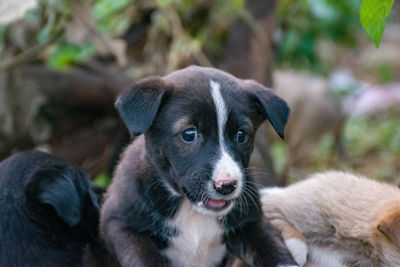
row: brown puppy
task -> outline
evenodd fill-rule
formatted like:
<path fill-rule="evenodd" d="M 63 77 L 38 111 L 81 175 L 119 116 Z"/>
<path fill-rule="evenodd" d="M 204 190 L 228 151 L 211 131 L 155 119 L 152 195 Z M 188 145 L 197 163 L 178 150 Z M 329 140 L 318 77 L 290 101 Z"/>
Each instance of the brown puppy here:
<path fill-rule="evenodd" d="M 303 266 L 400 266 L 400 189 L 394 186 L 382 183 L 363 177 L 341 172 L 328 172 L 316 174 L 307 180 L 290 186 L 284 189 L 270 188 L 262 190 L 262 202 L 264 215 L 281 231 L 286 244 L 298 263 Z"/>

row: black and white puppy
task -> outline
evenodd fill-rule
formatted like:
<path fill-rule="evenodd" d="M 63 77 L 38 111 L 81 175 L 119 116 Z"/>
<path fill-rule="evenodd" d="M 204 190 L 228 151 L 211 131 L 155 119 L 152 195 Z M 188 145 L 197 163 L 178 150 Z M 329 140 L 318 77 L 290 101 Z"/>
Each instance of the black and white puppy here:
<path fill-rule="evenodd" d="M 99 214 L 99 207 L 97 198 L 93 192 L 87 176 L 72 164 L 65 160 L 37 151 L 27 151 L 18 153 L 0 162 L 0 266 L 26 267 L 24 266 L 52 267 L 56 266 L 61 267 L 82 266 L 83 253 L 86 245 L 96 242 L 95 237 L 97 233 Z"/>
<path fill-rule="evenodd" d="M 100 232 L 111 253 L 115 255 L 122 266 L 220 266 L 229 252 L 256 266 L 286 266 L 296 265 L 275 229 L 261 219 L 261 211 L 259 197 L 247 168 L 252 150 L 255 130 L 267 118 L 282 137 L 289 112 L 286 103 L 272 92 L 254 81 L 238 79 L 220 70 L 193 66 L 172 73 L 164 77 L 149 77 L 138 82 L 129 90 L 121 94 L 116 101 L 116 107 L 132 135 L 139 136 L 125 151 L 115 173 L 112 184 L 109 188 L 101 211 Z"/>

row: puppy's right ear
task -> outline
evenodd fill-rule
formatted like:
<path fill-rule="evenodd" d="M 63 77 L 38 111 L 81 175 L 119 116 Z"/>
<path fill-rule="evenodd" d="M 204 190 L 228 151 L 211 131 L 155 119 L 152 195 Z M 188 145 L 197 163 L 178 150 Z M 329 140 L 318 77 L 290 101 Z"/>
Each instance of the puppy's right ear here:
<path fill-rule="evenodd" d="M 149 77 L 139 81 L 133 85 L 133 87 L 121 94 L 120 94 L 115 103 L 115 106 L 132 136 L 137 136 L 148 130 L 152 124 L 155 118 L 163 99 L 167 86 L 161 77 Z"/>

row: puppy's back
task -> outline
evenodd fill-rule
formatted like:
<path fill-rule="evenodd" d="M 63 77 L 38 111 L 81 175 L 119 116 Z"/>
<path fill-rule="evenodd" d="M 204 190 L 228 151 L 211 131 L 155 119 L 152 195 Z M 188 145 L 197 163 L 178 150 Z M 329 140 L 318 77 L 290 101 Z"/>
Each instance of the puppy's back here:
<path fill-rule="evenodd" d="M 391 200 L 400 198 L 400 189 L 394 186 L 378 182 L 364 177 L 342 172 L 332 171 L 314 175 L 308 179 L 293 185 L 283 190 L 278 190 L 267 192 L 262 196 L 263 210 L 267 217 L 272 218 L 283 216 L 288 220 L 293 223 L 296 228 L 306 236 L 316 234 L 314 233 L 331 235 L 333 231 L 341 231 L 337 234 L 348 236 L 360 233 L 370 226 L 385 203 Z M 361 229 L 355 229 L 356 225 Z"/>
<path fill-rule="evenodd" d="M 0 169 L 0 266 L 38 266 L 42 267 L 51 266 L 81 266 L 84 248 L 87 244 L 95 242 L 98 220 L 98 201 L 94 194 L 87 176 L 74 165 L 66 160 L 36 151 L 28 151 L 18 153 L 1 162 Z"/>

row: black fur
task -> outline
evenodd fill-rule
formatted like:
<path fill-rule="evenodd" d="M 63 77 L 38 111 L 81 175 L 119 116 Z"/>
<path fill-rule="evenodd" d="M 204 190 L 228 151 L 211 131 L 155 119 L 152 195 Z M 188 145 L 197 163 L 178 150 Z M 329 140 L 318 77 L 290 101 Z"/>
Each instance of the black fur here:
<path fill-rule="evenodd" d="M 264 113 L 265 118 L 268 119 L 271 124 L 280 137 L 284 139 L 284 129 L 287 122 L 289 116 L 290 110 L 286 103 L 280 98 L 276 96 L 273 92 L 269 90 L 265 90 L 265 88 L 259 84 L 253 81 L 245 81 L 245 88 L 250 88 L 248 89 L 251 93 L 252 97 L 255 97 L 255 101 L 259 106 L 260 113 Z"/>
<path fill-rule="evenodd" d="M 241 195 L 242 205 L 236 203 L 231 211 L 219 219 L 223 232 L 223 240 L 227 245 L 228 251 L 256 266 L 275 266 L 279 264 L 295 264 L 292 258 L 275 229 L 261 219 L 261 210 L 258 194 L 252 181 L 251 173 L 247 169 L 253 146 L 253 142 L 256 129 L 265 119 L 269 119 L 277 132 L 282 136 L 289 110 L 285 102 L 269 90 L 254 82 L 240 80 L 224 72 L 209 68 L 192 67 L 173 73 L 165 77 L 154 77 L 142 80 L 118 98 L 116 106 L 132 135 L 145 134 L 138 137 L 125 151 L 115 173 L 113 181 L 106 196 L 101 217 L 101 233 L 109 249 L 118 259 L 122 266 L 165 266 L 171 261 L 162 255 L 162 250 L 170 246 L 171 238 L 179 235 L 180 229 L 176 229 L 168 223 L 176 214 L 184 199 L 188 199 L 193 205 L 204 200 L 204 196 L 217 198 L 208 191 L 214 164 L 219 158 L 220 145 L 218 139 L 217 114 L 210 90 L 210 79 L 219 83 L 228 113 L 226 128 L 224 133 L 226 149 L 238 164 L 244 173 L 244 190 Z M 189 145 L 181 141 L 180 134 L 186 128 L 195 127 L 199 133 L 198 141 Z M 235 136 L 239 129 L 248 132 L 248 141 L 244 143 L 235 142 Z M 182 129 L 175 123 L 183 118 L 185 122 Z"/>
<path fill-rule="evenodd" d="M 58 266 L 59 267 L 82 266 L 83 253 L 86 245 L 96 243 L 99 207 L 97 197 L 93 192 L 87 176 L 70 163 L 65 160 L 51 156 L 47 154 L 35 151 L 17 153 L 0 163 L 0 266 L 23 267 L 27 266 L 50 267 Z"/>
<path fill-rule="evenodd" d="M 135 87 L 139 90 L 131 90 L 120 95 L 115 103 L 115 105 L 132 136 L 136 136 L 141 134 L 149 128 L 156 115 L 164 94 L 166 86 L 161 79 L 158 79 L 154 77 L 149 77 L 137 83 Z M 131 114 L 142 114 L 139 116 L 132 116 Z M 142 111 L 147 111 L 143 113 Z"/>

